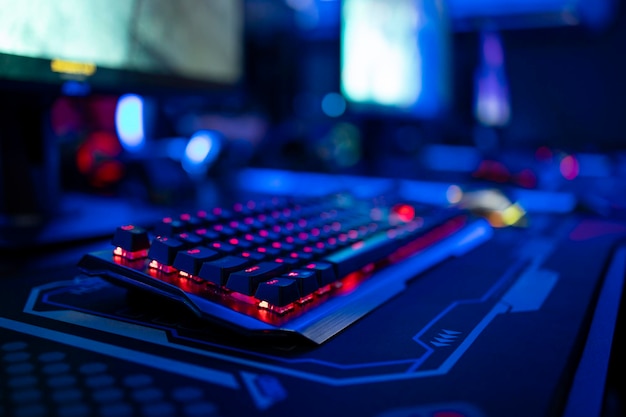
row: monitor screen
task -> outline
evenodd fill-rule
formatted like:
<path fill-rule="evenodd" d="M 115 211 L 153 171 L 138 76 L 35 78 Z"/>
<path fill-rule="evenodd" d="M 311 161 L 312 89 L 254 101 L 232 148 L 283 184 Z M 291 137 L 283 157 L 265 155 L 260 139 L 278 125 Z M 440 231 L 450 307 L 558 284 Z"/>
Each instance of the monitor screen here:
<path fill-rule="evenodd" d="M 95 87 L 127 89 L 140 87 L 231 86 L 241 80 L 243 64 L 243 14 L 241 1 L 235 0 L 148 0 L 23 0 L 16 2 L 9 0 L 0 0 L 0 22 L 3 34 L 0 38 L 0 79 L 58 85 L 67 80 L 87 81 Z"/>
<path fill-rule="evenodd" d="M 449 36 L 447 22 L 442 1 L 434 0 L 343 0 L 341 15 L 341 90 L 353 109 L 397 115 L 404 115 L 427 118 L 439 116 L 447 106 L 450 95 L 449 70 Z"/>

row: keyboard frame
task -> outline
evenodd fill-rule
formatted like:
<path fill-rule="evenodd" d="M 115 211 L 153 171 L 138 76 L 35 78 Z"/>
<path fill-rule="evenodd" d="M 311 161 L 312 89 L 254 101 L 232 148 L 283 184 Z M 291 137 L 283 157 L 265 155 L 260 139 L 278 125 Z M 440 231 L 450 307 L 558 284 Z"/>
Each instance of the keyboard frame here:
<path fill-rule="evenodd" d="M 358 286 L 347 291 L 333 291 L 325 301 L 311 308 L 306 308 L 299 314 L 271 315 L 272 319 L 266 320 L 235 310 L 203 297 L 183 290 L 175 285 L 156 278 L 140 270 L 115 262 L 112 249 L 85 254 L 78 265 L 83 274 L 90 276 L 99 276 L 113 283 L 157 295 L 183 304 L 200 317 L 249 336 L 298 336 L 317 344 L 324 343 L 345 328 L 404 290 L 408 282 L 427 269 L 450 257 L 463 255 L 473 248 L 489 239 L 494 232 L 486 220 L 464 214 L 467 220 L 459 229 L 397 263 L 393 263 L 375 272 L 361 280 Z"/>

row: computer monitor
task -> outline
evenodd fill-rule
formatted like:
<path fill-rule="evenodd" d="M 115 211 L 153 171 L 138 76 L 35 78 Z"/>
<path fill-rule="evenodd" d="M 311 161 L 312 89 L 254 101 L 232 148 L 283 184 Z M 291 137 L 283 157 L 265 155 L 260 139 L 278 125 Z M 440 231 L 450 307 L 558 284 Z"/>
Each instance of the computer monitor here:
<path fill-rule="evenodd" d="M 244 0 L 54 0 L 23 0 L 18 2 L 0 0 L 0 25 L 2 32 L 0 39 L 0 228 L 9 225 L 36 224 L 54 209 L 60 189 L 58 146 L 45 132 L 50 128 L 45 120 L 55 99 L 63 94 L 84 96 L 94 94 L 120 95 L 124 93 L 155 94 L 165 98 L 175 96 L 222 97 L 241 87 L 243 67 Z"/>
<path fill-rule="evenodd" d="M 174 2 L 166 0 L 113 0 L 101 1 L 63 0 L 57 1 L 27 0 L 16 2 L 0 0 L 0 24 L 4 30 L 0 41 L 0 79 L 4 83 L 36 83 L 38 88 L 45 86 L 68 86 L 67 82 L 85 82 L 94 88 L 120 91 L 167 88 L 211 88 L 236 84 L 241 79 L 243 64 L 242 42 L 243 8 L 240 0 L 215 0 L 211 1 L 179 0 Z"/>
<path fill-rule="evenodd" d="M 446 111 L 451 98 L 450 75 L 450 43 L 448 25 L 444 2 L 436 0 L 343 0 L 341 12 L 341 90 L 351 109 L 359 113 L 382 114 L 387 117 L 406 117 L 420 119 L 430 119 L 439 117 Z"/>

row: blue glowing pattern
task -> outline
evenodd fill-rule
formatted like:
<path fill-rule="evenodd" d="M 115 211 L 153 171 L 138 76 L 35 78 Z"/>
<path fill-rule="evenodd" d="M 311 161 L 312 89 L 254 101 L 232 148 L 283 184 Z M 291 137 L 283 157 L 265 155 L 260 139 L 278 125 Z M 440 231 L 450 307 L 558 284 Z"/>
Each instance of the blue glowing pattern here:
<path fill-rule="evenodd" d="M 129 94 L 120 97 L 118 101 L 115 116 L 116 129 L 120 142 L 126 151 L 131 152 L 136 152 L 142 149 L 146 140 L 143 120 L 144 106 L 143 98 L 137 95 Z"/>

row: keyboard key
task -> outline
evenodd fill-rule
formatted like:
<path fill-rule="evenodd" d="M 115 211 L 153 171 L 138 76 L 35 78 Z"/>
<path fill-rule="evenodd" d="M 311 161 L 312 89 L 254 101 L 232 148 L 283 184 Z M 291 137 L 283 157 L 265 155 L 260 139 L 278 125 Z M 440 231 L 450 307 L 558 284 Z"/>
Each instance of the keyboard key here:
<path fill-rule="evenodd" d="M 402 245 L 402 239 L 394 238 L 392 233 L 386 233 L 382 232 L 374 235 L 368 239 L 356 242 L 336 252 L 326 256 L 323 260 L 334 265 L 337 276 L 343 277 L 353 272 L 357 271 L 368 264 L 376 260 L 382 259 L 390 254 Z"/>
<path fill-rule="evenodd" d="M 184 244 L 177 239 L 160 236 L 153 240 L 152 244 L 148 253 L 148 258 L 152 259 L 163 265 L 172 266 L 178 252 L 184 248 Z"/>
<path fill-rule="evenodd" d="M 233 272 L 244 269 L 253 262 L 248 259 L 235 256 L 225 256 L 225 257 L 203 263 L 197 275 L 200 278 L 219 286 L 225 285 L 229 275 Z"/>
<path fill-rule="evenodd" d="M 240 249 L 244 249 L 246 250 L 252 248 L 254 245 L 249 241 L 242 238 L 238 238 L 235 237 L 228 239 L 228 243 Z"/>
<path fill-rule="evenodd" d="M 161 222 L 156 225 L 155 230 L 155 234 L 158 236 L 165 236 L 170 237 L 185 231 L 185 225 L 182 221 L 173 219 L 170 217 L 165 217 Z"/>
<path fill-rule="evenodd" d="M 309 270 L 314 271 L 316 274 L 319 286 L 321 287 L 336 281 L 338 278 L 336 274 L 332 264 L 324 262 L 313 262 L 304 266 L 303 268 Z"/>
<path fill-rule="evenodd" d="M 300 260 L 287 257 L 277 257 L 272 261 L 279 263 L 281 263 L 289 267 L 297 267 L 301 262 Z"/>
<path fill-rule="evenodd" d="M 266 254 L 259 252 L 251 250 L 245 250 L 240 253 L 240 256 L 244 257 L 244 258 L 259 262 L 266 260 L 268 257 Z"/>
<path fill-rule="evenodd" d="M 282 307 L 294 302 L 300 298 L 299 292 L 296 281 L 288 278 L 278 277 L 265 282 L 260 282 L 254 296 L 260 300 L 266 301 L 272 305 Z"/>
<path fill-rule="evenodd" d="M 180 220 L 184 225 L 186 230 L 194 230 L 202 227 L 206 224 L 205 220 L 187 213 L 179 215 Z"/>
<path fill-rule="evenodd" d="M 257 248 L 256 247 L 256 252 L 260 253 L 268 257 L 276 257 L 280 255 L 282 251 L 271 246 L 261 246 Z"/>
<path fill-rule="evenodd" d="M 185 246 L 189 248 L 198 246 L 202 244 L 203 240 L 201 237 L 195 234 L 191 233 L 188 233 L 184 232 L 186 233 L 181 233 L 175 236 L 177 240 L 182 241 Z"/>
<path fill-rule="evenodd" d="M 119 247 L 128 252 L 138 252 L 149 248 L 150 244 L 147 231 L 143 228 L 132 225 L 127 225 L 116 228 L 112 241 L 113 246 Z"/>
<path fill-rule="evenodd" d="M 239 250 L 234 246 L 228 243 L 224 242 L 214 242 L 208 245 L 208 246 L 213 249 L 221 253 L 226 254 L 233 254 Z"/>
<path fill-rule="evenodd" d="M 220 236 L 218 233 L 212 230 L 209 230 L 205 228 L 200 228 L 202 229 L 197 229 L 194 231 L 194 235 L 195 234 L 202 238 L 202 241 L 206 244 L 218 240 Z"/>
<path fill-rule="evenodd" d="M 220 256 L 218 252 L 204 247 L 196 247 L 194 248 L 178 252 L 173 264 L 174 268 L 192 275 L 197 275 L 203 263 L 216 258 Z"/>
<path fill-rule="evenodd" d="M 225 287 L 233 291 L 248 295 L 254 295 L 258 285 L 263 282 L 280 275 L 284 270 L 284 265 L 272 262 L 263 262 L 247 268 L 247 269 L 231 273 Z"/>
<path fill-rule="evenodd" d="M 235 235 L 235 230 L 230 227 L 226 225 L 220 224 L 218 224 L 213 226 L 213 230 L 219 234 L 221 236 L 226 239 L 231 237 Z"/>
<path fill-rule="evenodd" d="M 312 270 L 298 269 L 289 272 L 283 276 L 285 277 L 294 280 L 297 284 L 298 289 L 301 297 L 311 294 L 316 291 L 319 287 L 316 271 Z"/>

